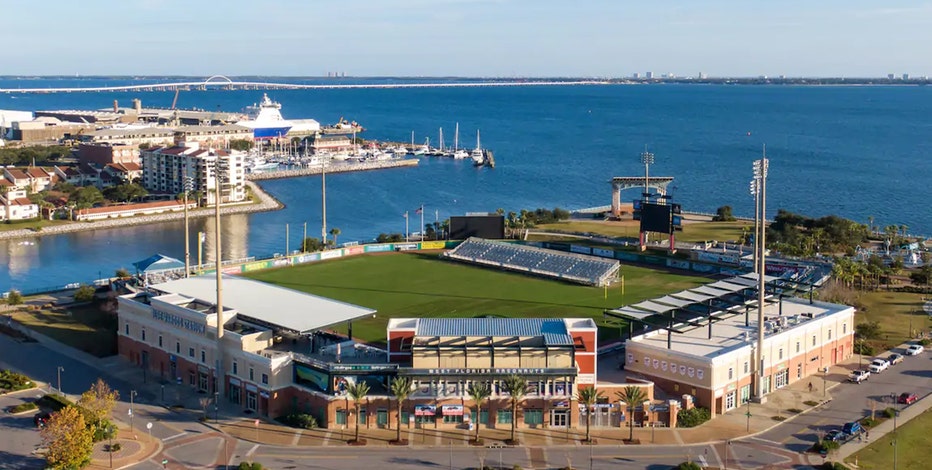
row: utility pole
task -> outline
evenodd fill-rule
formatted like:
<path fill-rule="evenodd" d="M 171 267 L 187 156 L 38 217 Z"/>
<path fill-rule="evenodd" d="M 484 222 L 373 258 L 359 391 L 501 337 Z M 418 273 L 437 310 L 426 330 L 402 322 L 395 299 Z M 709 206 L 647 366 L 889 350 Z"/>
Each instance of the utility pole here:
<path fill-rule="evenodd" d="M 58 366 L 57 369 L 57 377 L 58 393 L 64 395 L 61 385 L 61 372 L 65 371 L 63 366 Z"/>
<path fill-rule="evenodd" d="M 189 229 L 188 202 L 188 195 L 191 190 L 192 192 L 193 180 L 190 176 L 187 176 L 187 168 L 186 166 L 183 182 L 184 224 L 184 239 L 185 261 L 185 278 L 188 278 L 190 274 L 190 252 Z"/>
<path fill-rule="evenodd" d="M 130 399 L 131 403 L 129 411 L 129 415 L 131 422 L 131 430 L 134 434 L 135 436 L 135 431 L 133 423 L 134 415 L 134 398 L 137 394 L 136 390 L 131 390 L 130 393 Z"/>
<path fill-rule="evenodd" d="M 766 290 L 765 282 L 766 264 L 765 248 L 766 216 L 766 183 L 768 172 L 769 162 L 766 156 L 766 148 L 764 145 L 762 158 L 753 162 L 754 177 L 758 184 L 760 194 L 759 225 L 759 232 L 756 236 L 759 266 L 758 271 L 758 332 L 756 357 L 757 367 L 755 390 L 756 399 L 761 403 L 765 402 L 763 385 L 764 371 L 763 355 L 764 347 L 764 302 Z"/>
<path fill-rule="evenodd" d="M 223 324 L 222 287 L 222 269 L 221 228 L 220 206 L 222 195 L 221 187 L 226 175 L 221 175 L 225 169 L 233 171 L 232 165 L 224 168 L 221 156 L 216 155 L 215 182 L 216 187 L 215 210 L 215 260 L 216 282 L 216 323 L 217 335 L 216 382 L 214 388 L 215 392 L 222 388 L 225 378 L 223 372 L 223 347 L 223 335 L 224 331 Z"/>
<path fill-rule="evenodd" d="M 330 162 L 326 162 L 321 166 L 322 186 L 322 215 L 321 242 L 326 250 L 327 233 L 326 210 L 326 165 Z"/>

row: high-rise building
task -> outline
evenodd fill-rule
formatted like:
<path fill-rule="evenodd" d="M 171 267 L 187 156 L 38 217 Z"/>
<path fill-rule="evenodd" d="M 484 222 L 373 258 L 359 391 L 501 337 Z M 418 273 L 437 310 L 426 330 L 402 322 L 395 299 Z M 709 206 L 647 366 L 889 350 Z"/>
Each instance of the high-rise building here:
<path fill-rule="evenodd" d="M 640 79 L 640 73 L 636 72 L 634 74 L 633 72 L 632 78 L 636 79 Z"/>
<path fill-rule="evenodd" d="M 699 74 L 699 79 L 707 79 L 708 77 L 709 76 L 705 73 L 701 72 Z"/>
<path fill-rule="evenodd" d="M 887 75 L 887 78 L 890 80 L 894 80 L 896 75 L 891 73 Z"/>
<path fill-rule="evenodd" d="M 902 79 L 905 80 L 909 80 L 910 78 L 909 74 L 907 73 L 903 73 L 902 75 Z"/>
<path fill-rule="evenodd" d="M 653 77 L 653 72 L 649 71 L 647 72 L 646 73 L 646 78 L 648 79 L 652 79 Z"/>
<path fill-rule="evenodd" d="M 232 154 L 223 150 L 203 149 L 196 143 L 188 143 L 187 146 L 178 146 L 146 150 L 142 153 L 143 171 L 142 181 L 145 188 L 151 192 L 175 195 L 183 192 L 185 178 L 191 178 L 192 182 L 191 188 L 193 192 L 201 194 L 201 202 L 208 205 L 214 203 L 216 194 L 216 180 L 215 173 L 218 161 L 226 174 L 222 176 L 221 203 L 238 202 L 245 200 L 245 180 L 244 157 L 238 153 Z"/>

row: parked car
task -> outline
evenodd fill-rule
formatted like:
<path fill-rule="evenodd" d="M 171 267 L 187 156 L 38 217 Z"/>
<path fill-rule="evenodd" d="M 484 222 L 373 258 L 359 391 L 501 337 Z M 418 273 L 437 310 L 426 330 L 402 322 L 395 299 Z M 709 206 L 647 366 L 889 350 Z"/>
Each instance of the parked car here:
<path fill-rule="evenodd" d="M 901 404 L 910 405 L 918 400 L 918 396 L 913 393 L 904 392 L 899 395 L 897 399 L 897 403 Z"/>
<path fill-rule="evenodd" d="M 922 345 L 916 344 L 911 344 L 907 349 L 905 353 L 905 354 L 909 356 L 913 356 L 918 355 L 924 352 L 924 348 Z"/>
<path fill-rule="evenodd" d="M 848 380 L 855 383 L 860 383 L 867 380 L 871 375 L 870 371 L 864 370 L 856 370 L 849 376 Z"/>
<path fill-rule="evenodd" d="M 34 422 L 35 426 L 40 428 L 45 426 L 50 418 L 50 413 L 46 412 L 41 412 L 34 415 Z"/>
<path fill-rule="evenodd" d="M 894 365 L 898 364 L 904 360 L 904 356 L 901 355 L 896 353 L 893 353 L 888 356 L 886 360 L 891 366 Z"/>
<path fill-rule="evenodd" d="M 858 435 L 864 430 L 858 421 L 854 421 L 845 424 L 842 429 L 842 431 L 849 439 Z"/>
<path fill-rule="evenodd" d="M 827 441 L 838 442 L 843 443 L 846 439 L 846 435 L 839 429 L 835 429 L 830 431 L 825 435 L 824 440 Z"/>
<path fill-rule="evenodd" d="M 889 363 L 885 360 L 880 358 L 875 358 L 871 363 L 869 367 L 871 373 L 881 373 L 889 367 Z"/>

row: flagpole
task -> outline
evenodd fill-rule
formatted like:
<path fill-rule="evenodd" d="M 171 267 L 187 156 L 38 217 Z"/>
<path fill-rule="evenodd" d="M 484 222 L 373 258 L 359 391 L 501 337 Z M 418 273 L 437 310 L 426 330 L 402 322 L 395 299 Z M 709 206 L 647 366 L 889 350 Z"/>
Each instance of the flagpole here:
<path fill-rule="evenodd" d="M 409 214 L 408 216 L 408 211 L 405 211 L 404 217 L 405 219 L 405 241 L 408 242 L 409 240 L 409 229 L 408 220 Z"/>
<path fill-rule="evenodd" d="M 420 230 L 421 236 L 420 238 L 423 243 L 424 239 L 424 231 L 425 227 L 424 220 L 424 204 L 422 203 L 420 207 L 421 222 L 420 226 Z"/>

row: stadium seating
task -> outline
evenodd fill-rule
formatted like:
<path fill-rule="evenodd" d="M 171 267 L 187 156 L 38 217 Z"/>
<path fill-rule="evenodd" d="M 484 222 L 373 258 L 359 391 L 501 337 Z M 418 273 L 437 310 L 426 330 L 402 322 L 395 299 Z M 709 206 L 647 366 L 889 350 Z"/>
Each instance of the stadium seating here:
<path fill-rule="evenodd" d="M 618 261 L 510 243 L 497 242 L 476 238 L 470 238 L 454 249 L 443 255 L 448 258 L 469 263 L 500 267 L 515 271 L 531 273 L 589 285 L 601 286 L 606 285 L 618 276 L 620 268 Z"/>

